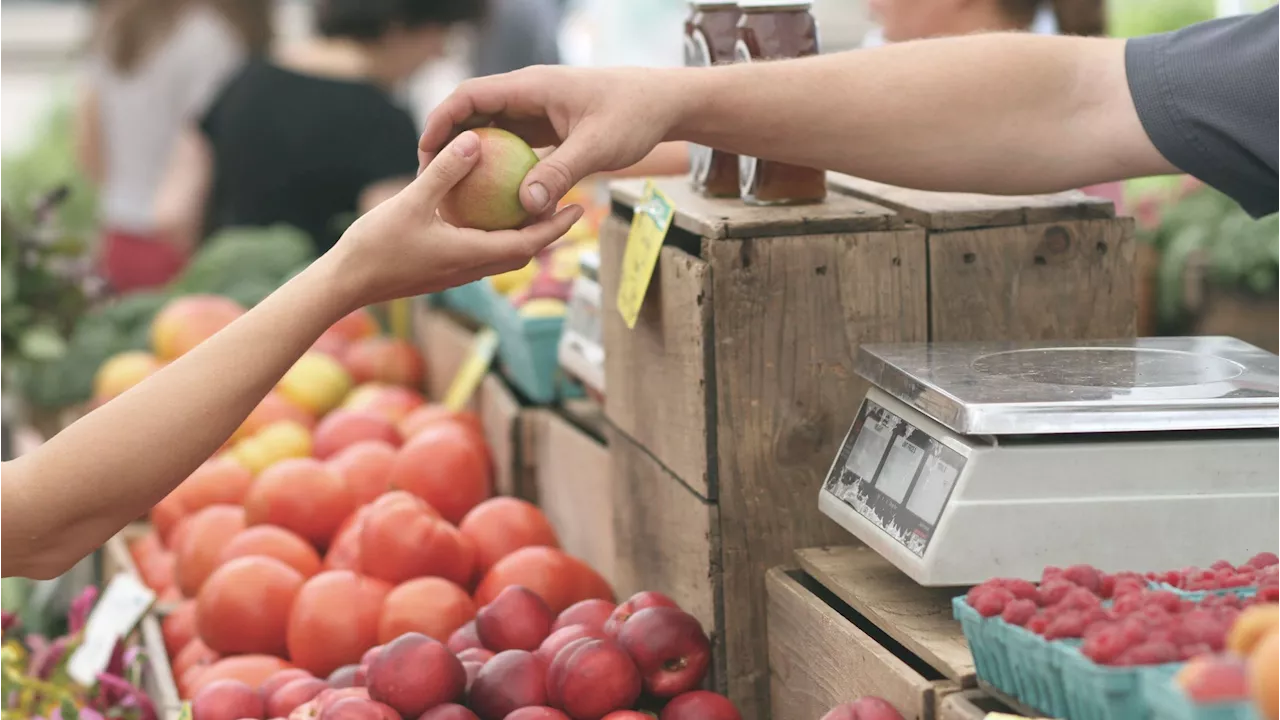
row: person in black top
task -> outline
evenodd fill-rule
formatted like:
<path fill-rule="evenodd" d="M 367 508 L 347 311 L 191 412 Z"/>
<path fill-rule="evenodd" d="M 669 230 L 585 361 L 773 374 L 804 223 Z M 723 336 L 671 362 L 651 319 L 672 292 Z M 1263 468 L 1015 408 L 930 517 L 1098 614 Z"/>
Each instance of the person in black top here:
<path fill-rule="evenodd" d="M 440 56 L 450 26 L 477 19 L 482 10 L 478 0 L 322 0 L 316 8 L 319 36 L 250 62 L 225 86 L 196 126 L 188 130 L 180 142 L 156 208 L 157 220 L 168 231 L 191 245 L 225 227 L 288 224 L 306 232 L 314 241 L 318 255 L 333 245 L 351 215 L 364 212 L 405 186 L 417 172 L 417 128 L 409 113 L 393 100 L 390 91 L 429 61 Z"/>

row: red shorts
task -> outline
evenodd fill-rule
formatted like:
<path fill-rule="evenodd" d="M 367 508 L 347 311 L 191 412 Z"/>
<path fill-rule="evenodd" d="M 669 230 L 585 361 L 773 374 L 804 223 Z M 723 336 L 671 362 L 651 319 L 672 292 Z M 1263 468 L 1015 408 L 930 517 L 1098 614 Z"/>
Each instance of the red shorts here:
<path fill-rule="evenodd" d="M 166 285 L 180 273 L 187 261 L 186 254 L 171 243 L 154 236 L 148 236 L 120 231 L 109 231 L 104 235 L 101 259 L 101 270 L 104 277 L 116 292 L 126 292 L 156 288 Z"/>

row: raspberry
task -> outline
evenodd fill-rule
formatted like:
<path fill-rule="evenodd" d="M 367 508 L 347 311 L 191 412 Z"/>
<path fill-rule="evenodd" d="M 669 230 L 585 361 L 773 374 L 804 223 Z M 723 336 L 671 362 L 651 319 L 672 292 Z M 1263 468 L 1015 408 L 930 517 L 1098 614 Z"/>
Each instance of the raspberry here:
<path fill-rule="evenodd" d="M 1058 605 L 1064 608 L 1086 611 L 1100 607 L 1101 601 L 1099 597 L 1084 587 L 1076 587 L 1067 592 L 1059 602 Z"/>
<path fill-rule="evenodd" d="M 1216 571 L 1227 570 L 1234 571 L 1235 567 L 1233 564 L 1225 560 L 1218 560 L 1211 564 L 1210 568 Z"/>
<path fill-rule="evenodd" d="M 1099 591 L 1101 583 L 1100 580 L 1100 572 L 1095 568 L 1089 565 L 1074 565 L 1063 570 L 1063 578 L 1071 581 L 1095 593 Z"/>
<path fill-rule="evenodd" d="M 1200 643 L 1198 644 L 1192 644 L 1179 647 L 1179 660 L 1184 662 L 1200 655 L 1210 654 L 1214 651 L 1207 644 Z"/>
<path fill-rule="evenodd" d="M 1119 656 L 1115 664 L 1127 666 L 1134 666 L 1163 664 L 1177 661 L 1180 654 L 1178 648 L 1170 642 L 1148 640 L 1148 641 L 1130 648 Z"/>
<path fill-rule="evenodd" d="M 1027 630 L 1040 635 L 1044 635 L 1050 620 L 1048 616 L 1041 612 L 1030 619 L 1025 626 Z"/>
<path fill-rule="evenodd" d="M 990 618 L 1001 614 L 1007 604 L 1015 599 L 1011 592 L 1003 588 L 996 588 L 979 595 L 973 607 L 984 617 Z"/>
<path fill-rule="evenodd" d="M 1110 598 L 1114 596 L 1117 581 L 1115 575 L 1105 574 L 1101 576 L 1099 595 L 1104 598 Z"/>
<path fill-rule="evenodd" d="M 1049 581 L 1049 580 L 1061 578 L 1063 573 L 1062 569 L 1055 566 L 1048 566 L 1043 569 L 1041 579 L 1041 585 Z"/>
<path fill-rule="evenodd" d="M 971 606 L 976 606 L 979 597 L 993 590 L 1001 589 L 1001 580 L 997 579 L 992 579 L 971 588 L 966 594 L 966 602 Z"/>
<path fill-rule="evenodd" d="M 1112 606 L 1113 611 L 1121 615 L 1126 615 L 1140 611 L 1144 605 L 1145 601 L 1145 590 L 1137 590 L 1139 591 L 1118 595 Z"/>
<path fill-rule="evenodd" d="M 1098 664 L 1110 664 L 1126 650 L 1131 646 L 1132 642 L 1119 624 L 1114 623 L 1106 626 L 1098 626 L 1100 629 L 1091 629 L 1086 635 L 1081 649 L 1082 653 Z"/>
<path fill-rule="evenodd" d="M 1150 627 L 1166 627 L 1171 623 L 1173 614 L 1160 605 L 1144 605 L 1141 609 L 1138 614 L 1146 623 Z"/>
<path fill-rule="evenodd" d="M 1036 604 L 1033 600 L 1025 598 L 1016 598 L 1008 603 L 1001 614 L 1003 620 L 1013 625 L 1024 626 L 1034 617 L 1038 609 Z"/>
<path fill-rule="evenodd" d="M 1256 597 L 1258 602 L 1263 603 L 1272 603 L 1280 601 L 1280 586 L 1272 585 L 1259 588 Z"/>
<path fill-rule="evenodd" d="M 1280 560 L 1275 553 L 1268 552 L 1260 552 L 1251 558 L 1245 565 L 1256 568 L 1273 567 L 1280 565 Z"/>
<path fill-rule="evenodd" d="M 1040 593 L 1034 584 L 1028 581 L 1019 579 L 1010 579 L 1005 582 L 1003 587 L 1008 590 L 1017 598 L 1030 600 L 1037 604 L 1040 602 Z"/>
<path fill-rule="evenodd" d="M 1086 615 L 1080 611 L 1068 610 L 1052 620 L 1045 629 L 1044 636 L 1047 639 L 1077 638 L 1082 637 L 1088 621 Z"/>
<path fill-rule="evenodd" d="M 1198 608 L 1185 613 L 1177 617 L 1177 621 L 1173 628 L 1174 639 L 1179 645 L 1198 644 L 1205 644 L 1216 651 L 1222 649 L 1228 628 L 1209 610 Z"/>
<path fill-rule="evenodd" d="M 1144 592 L 1147 588 L 1147 582 L 1141 579 L 1127 578 L 1120 578 L 1115 580 L 1114 586 L 1111 596 L 1113 598 L 1119 598 L 1125 596 Z"/>
<path fill-rule="evenodd" d="M 1180 611 L 1181 607 L 1181 602 L 1179 597 L 1173 593 L 1168 591 L 1155 591 L 1147 594 L 1144 599 L 1144 605 L 1147 607 L 1159 607 L 1170 613 L 1176 613 Z"/>
<path fill-rule="evenodd" d="M 1047 606 L 1051 606 L 1055 605 L 1059 602 L 1073 589 L 1079 587 L 1075 584 L 1062 578 L 1057 578 L 1044 582 L 1039 589 L 1042 605 Z"/>

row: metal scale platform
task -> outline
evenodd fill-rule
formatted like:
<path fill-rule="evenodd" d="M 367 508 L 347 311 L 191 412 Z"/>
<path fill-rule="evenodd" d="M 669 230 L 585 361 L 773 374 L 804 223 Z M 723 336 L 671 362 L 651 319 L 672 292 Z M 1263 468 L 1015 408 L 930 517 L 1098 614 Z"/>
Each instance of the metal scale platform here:
<path fill-rule="evenodd" d="M 1276 552 L 1280 527 L 1280 407 L 1277 356 L 1233 338 L 1199 337 L 1063 343 L 928 344 L 861 347 L 857 372 L 873 383 L 819 493 L 819 509 L 924 586 L 972 585 L 998 575 L 1038 580 L 1044 566 L 1088 563 L 1105 570 L 1165 570 L 1227 559 L 1238 563 L 1262 550 Z"/>

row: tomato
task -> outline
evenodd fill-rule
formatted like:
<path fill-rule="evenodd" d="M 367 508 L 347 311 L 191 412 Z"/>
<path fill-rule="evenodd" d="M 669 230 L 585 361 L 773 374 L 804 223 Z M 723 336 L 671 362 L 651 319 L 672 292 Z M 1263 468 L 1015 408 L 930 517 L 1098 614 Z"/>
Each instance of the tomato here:
<path fill-rule="evenodd" d="M 289 654 L 295 665 L 323 678 L 339 667 L 349 664 L 358 664 L 363 654 L 377 644 L 377 626 L 383 603 L 392 586 L 381 581 L 344 570 L 321 572 L 305 582 L 295 598 L 288 625 L 287 642 Z"/>
<path fill-rule="evenodd" d="M 305 579 L 298 571 L 278 559 L 262 556 L 249 556 L 231 560 L 214 571 L 201 589 L 197 601 L 197 628 L 205 645 L 222 654 L 262 654 L 283 656 L 286 650 L 286 632 L 291 606 Z"/>

